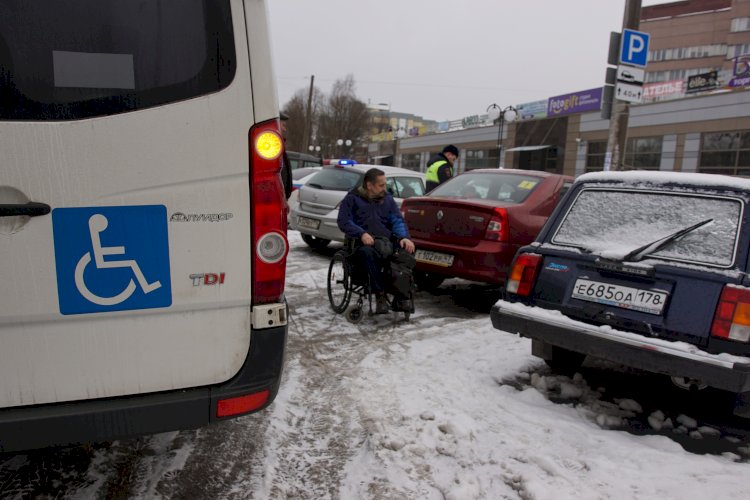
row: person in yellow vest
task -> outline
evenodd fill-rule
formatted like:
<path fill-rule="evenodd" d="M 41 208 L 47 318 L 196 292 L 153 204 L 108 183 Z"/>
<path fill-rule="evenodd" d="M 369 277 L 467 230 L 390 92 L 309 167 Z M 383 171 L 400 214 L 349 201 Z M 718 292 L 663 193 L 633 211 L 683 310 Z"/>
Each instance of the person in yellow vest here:
<path fill-rule="evenodd" d="M 428 164 L 426 172 L 426 189 L 428 193 L 442 183 L 453 177 L 453 165 L 459 154 L 459 150 L 453 145 L 449 145 L 444 147 L 441 153 L 434 156 Z"/>

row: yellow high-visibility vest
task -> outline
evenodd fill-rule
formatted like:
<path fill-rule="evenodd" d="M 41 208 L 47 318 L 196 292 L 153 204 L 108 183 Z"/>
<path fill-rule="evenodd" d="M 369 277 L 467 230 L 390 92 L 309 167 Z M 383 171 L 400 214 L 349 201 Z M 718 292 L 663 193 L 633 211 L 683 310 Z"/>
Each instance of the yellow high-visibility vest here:
<path fill-rule="evenodd" d="M 435 162 L 429 167 L 425 173 L 425 177 L 426 181 L 431 181 L 439 184 L 440 180 L 438 176 L 438 172 L 439 168 L 448 163 L 448 162 L 444 160 L 440 160 Z M 452 175 L 452 168 L 451 170 L 451 177 Z"/>

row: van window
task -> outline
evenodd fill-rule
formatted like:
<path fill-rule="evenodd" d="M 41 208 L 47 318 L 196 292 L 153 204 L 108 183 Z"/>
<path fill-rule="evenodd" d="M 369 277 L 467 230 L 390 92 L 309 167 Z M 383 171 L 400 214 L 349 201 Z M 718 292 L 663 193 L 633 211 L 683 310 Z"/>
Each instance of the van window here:
<path fill-rule="evenodd" d="M 0 24 L 0 120 L 71 120 L 119 113 L 146 108 L 215 92 L 229 85 L 235 73 L 235 57 L 229 0 L 78 0 L 74 2 L 51 2 L 44 0 L 0 0 L 0 19 L 7 21 Z"/>

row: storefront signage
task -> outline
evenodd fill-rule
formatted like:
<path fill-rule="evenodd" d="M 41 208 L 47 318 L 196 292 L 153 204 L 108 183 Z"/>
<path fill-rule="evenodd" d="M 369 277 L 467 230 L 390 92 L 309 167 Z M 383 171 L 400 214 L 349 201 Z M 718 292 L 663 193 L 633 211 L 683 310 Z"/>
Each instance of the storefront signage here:
<path fill-rule="evenodd" d="M 532 102 L 520 104 L 516 106 L 518 113 L 518 120 L 537 119 L 542 119 L 547 117 L 547 112 L 548 100 L 540 100 Z"/>
<path fill-rule="evenodd" d="M 717 71 L 712 71 L 688 77 L 687 82 L 687 86 L 686 93 L 692 93 L 713 90 L 718 87 L 718 78 Z"/>
<path fill-rule="evenodd" d="M 548 100 L 547 115 L 551 117 L 591 111 L 597 111 L 601 109 L 602 93 L 602 87 L 553 97 Z"/>
<path fill-rule="evenodd" d="M 746 54 L 747 55 L 742 55 L 735 58 L 733 76 L 728 85 L 731 87 L 739 87 L 750 86 L 750 55 Z"/>
<path fill-rule="evenodd" d="M 672 81 L 645 84 L 643 87 L 644 92 L 643 99 L 645 101 L 650 101 L 672 99 L 682 97 L 684 94 L 684 80 L 670 80 Z"/>

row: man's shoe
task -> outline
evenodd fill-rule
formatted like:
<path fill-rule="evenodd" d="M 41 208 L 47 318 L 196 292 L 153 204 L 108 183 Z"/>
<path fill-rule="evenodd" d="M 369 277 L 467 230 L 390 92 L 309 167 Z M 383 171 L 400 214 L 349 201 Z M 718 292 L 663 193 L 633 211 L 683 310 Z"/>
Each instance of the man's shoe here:
<path fill-rule="evenodd" d="M 378 296 L 376 299 L 376 314 L 385 314 L 389 312 L 388 304 L 385 296 Z"/>

